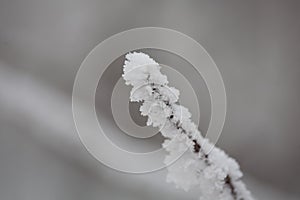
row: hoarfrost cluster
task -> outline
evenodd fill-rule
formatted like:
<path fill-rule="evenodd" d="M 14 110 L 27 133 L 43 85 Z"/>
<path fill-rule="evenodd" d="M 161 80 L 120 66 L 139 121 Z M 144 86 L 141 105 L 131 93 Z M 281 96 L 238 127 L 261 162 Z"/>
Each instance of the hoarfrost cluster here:
<path fill-rule="evenodd" d="M 160 72 L 160 65 L 146 54 L 142 53 L 135 52 L 126 54 L 126 59 L 123 71 L 123 77 L 127 85 L 133 86 L 129 100 L 136 102 L 142 102 L 140 109 L 142 115 L 148 117 L 147 125 L 160 128 L 162 135 L 166 138 L 162 146 L 168 153 L 165 159 L 165 163 L 169 163 L 174 160 L 177 160 L 172 165 L 168 166 L 167 182 L 174 183 L 177 188 L 181 188 L 187 191 L 193 188 L 198 188 L 201 192 L 200 200 L 214 200 L 218 199 L 225 200 L 252 200 L 251 195 L 241 180 L 242 174 L 236 161 L 228 156 L 225 152 L 218 148 L 213 146 L 207 139 L 202 136 L 197 127 L 191 120 L 191 115 L 188 109 L 178 103 L 179 95 L 179 91 L 173 87 L 169 87 L 167 77 Z"/>

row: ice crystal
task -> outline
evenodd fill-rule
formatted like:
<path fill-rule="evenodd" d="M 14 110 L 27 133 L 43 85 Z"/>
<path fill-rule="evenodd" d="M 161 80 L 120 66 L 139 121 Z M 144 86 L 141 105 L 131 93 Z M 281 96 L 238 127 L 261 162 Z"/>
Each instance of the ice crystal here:
<path fill-rule="evenodd" d="M 147 125 L 161 128 L 162 135 L 167 139 L 163 142 L 163 147 L 168 153 L 165 159 L 166 164 L 176 159 L 176 161 L 168 167 L 167 182 L 174 183 L 177 188 L 181 188 L 187 191 L 193 188 L 198 188 L 201 192 L 200 200 L 213 200 L 217 199 L 226 200 L 253 200 L 252 196 L 240 179 L 242 176 L 239 166 L 236 161 L 228 156 L 225 152 L 218 148 L 213 146 L 207 139 L 202 136 L 197 127 L 191 120 L 191 115 L 187 108 L 178 104 L 179 92 L 176 88 L 169 87 L 167 77 L 160 72 L 160 65 L 146 54 L 134 52 L 126 54 L 126 59 L 123 71 L 123 77 L 126 83 L 133 86 L 131 93 L 130 100 L 143 102 L 140 108 L 141 114 L 148 117 Z"/>

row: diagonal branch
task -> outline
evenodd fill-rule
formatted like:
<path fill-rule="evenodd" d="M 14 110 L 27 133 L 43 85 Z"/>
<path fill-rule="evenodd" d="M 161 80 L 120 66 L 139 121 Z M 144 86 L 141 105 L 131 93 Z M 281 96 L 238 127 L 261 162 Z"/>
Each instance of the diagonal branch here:
<path fill-rule="evenodd" d="M 178 104 L 179 92 L 176 88 L 170 87 L 168 85 L 167 77 L 161 73 L 159 64 L 147 55 L 142 53 L 128 53 L 126 58 L 123 77 L 126 83 L 133 86 L 130 97 L 131 101 L 141 101 L 143 103 L 140 109 L 142 115 L 148 116 L 147 125 L 161 128 L 161 132 L 166 139 L 163 146 L 169 154 L 166 158 L 166 163 L 175 158 L 179 157 L 178 161 L 168 167 L 169 173 L 167 179 L 170 182 L 174 182 L 176 186 L 188 190 L 195 186 L 199 187 L 202 193 L 201 199 L 253 200 L 249 192 L 241 180 L 242 174 L 239 169 L 239 166 L 234 159 L 227 156 L 224 151 L 216 147 L 212 148 L 213 146 L 209 141 L 202 136 L 197 127 L 190 119 L 191 115 L 186 108 Z"/>

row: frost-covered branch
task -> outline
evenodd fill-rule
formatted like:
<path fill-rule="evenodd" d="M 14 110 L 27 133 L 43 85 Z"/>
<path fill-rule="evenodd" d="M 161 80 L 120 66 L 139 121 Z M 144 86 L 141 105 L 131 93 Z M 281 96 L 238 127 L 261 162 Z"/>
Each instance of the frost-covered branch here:
<path fill-rule="evenodd" d="M 176 187 L 182 188 L 187 191 L 192 188 L 198 187 L 202 194 L 200 200 L 214 200 L 218 199 L 227 200 L 251 200 L 253 199 L 241 180 L 242 174 L 236 161 L 228 156 L 225 152 L 218 148 L 213 146 L 207 139 L 202 136 L 197 127 L 191 120 L 191 115 L 187 108 L 178 104 L 179 92 L 176 88 L 169 87 L 167 77 L 161 73 L 159 64 L 147 55 L 143 53 L 138 53 L 134 52 L 126 55 L 126 59 L 123 70 L 124 72 L 123 77 L 127 84 L 133 86 L 130 97 L 130 101 L 142 102 L 140 109 L 142 116 L 148 116 L 147 125 L 160 128 L 162 134 L 166 139 L 162 145 L 168 153 L 165 162 L 168 163 L 179 157 L 177 161 L 168 167 L 167 181 L 175 183 Z"/>

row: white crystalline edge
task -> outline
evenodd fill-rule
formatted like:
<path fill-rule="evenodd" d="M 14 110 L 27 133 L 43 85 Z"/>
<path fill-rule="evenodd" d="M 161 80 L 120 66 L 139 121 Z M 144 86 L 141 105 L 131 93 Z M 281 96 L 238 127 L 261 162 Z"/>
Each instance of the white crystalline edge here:
<path fill-rule="evenodd" d="M 139 52 L 135 52 L 126 54 L 126 59 L 123 70 L 123 77 L 127 85 L 133 85 L 130 97 L 131 101 L 139 101 L 144 102 L 140 108 L 141 114 L 148 117 L 147 125 L 161 128 L 161 132 L 166 139 L 163 145 L 168 154 L 165 160 L 166 163 L 177 158 L 178 156 L 182 155 L 177 161 L 168 167 L 167 181 L 175 184 L 177 188 L 181 188 L 187 191 L 194 187 L 198 187 L 201 191 L 201 195 L 200 199 L 215 199 L 230 200 L 234 199 L 245 200 L 252 200 L 253 198 L 241 180 L 242 174 L 236 161 L 228 156 L 225 152 L 216 147 L 212 148 L 212 144 L 202 136 L 197 127 L 190 119 L 191 115 L 188 109 L 178 104 L 179 92 L 176 88 L 169 87 L 167 77 L 161 73 L 159 64 L 146 54 Z M 201 147 L 199 153 L 194 151 L 194 139 Z M 230 176 L 230 181 L 233 188 L 224 180 Z M 201 146 L 202 145 L 205 141 L 205 145 Z"/>

